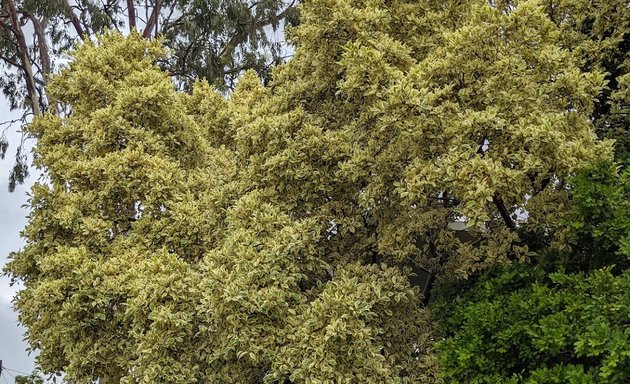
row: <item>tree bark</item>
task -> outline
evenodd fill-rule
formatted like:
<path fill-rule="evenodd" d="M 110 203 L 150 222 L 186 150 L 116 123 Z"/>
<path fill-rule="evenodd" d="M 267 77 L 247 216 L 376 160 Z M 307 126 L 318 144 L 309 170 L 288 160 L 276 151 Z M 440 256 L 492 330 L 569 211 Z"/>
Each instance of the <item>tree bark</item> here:
<path fill-rule="evenodd" d="M 136 21 L 135 8 L 133 2 L 133 0 L 127 0 L 127 6 L 128 18 L 130 30 L 132 30 L 136 29 Z"/>
<path fill-rule="evenodd" d="M 46 21 L 42 22 L 33 15 L 28 13 L 29 18 L 33 24 L 35 33 L 37 37 L 37 42 L 43 74 L 44 85 L 48 84 L 48 79 L 51 73 L 51 64 L 50 57 L 48 51 L 48 47 L 46 42 L 45 29 L 45 22 Z"/>
<path fill-rule="evenodd" d="M 162 6 L 163 0 L 157 0 L 152 12 L 146 25 L 143 33 L 143 37 L 145 38 L 149 38 L 153 29 L 157 24 L 158 19 L 160 11 Z"/>
<path fill-rule="evenodd" d="M 69 2 L 66 0 L 66 6 L 71 18 L 71 22 L 80 38 L 84 37 L 85 33 L 82 26 L 80 21 L 77 16 L 73 12 Z"/>
<path fill-rule="evenodd" d="M 28 53 L 28 47 L 26 43 L 25 37 L 18 19 L 17 10 L 13 0 L 6 0 L 6 7 L 10 17 L 13 31 L 16 38 L 19 57 L 22 64 L 22 70 L 24 71 L 27 91 L 28 96 L 31 102 L 34 115 L 38 117 L 42 115 L 41 108 L 38 97 L 31 62 Z"/>

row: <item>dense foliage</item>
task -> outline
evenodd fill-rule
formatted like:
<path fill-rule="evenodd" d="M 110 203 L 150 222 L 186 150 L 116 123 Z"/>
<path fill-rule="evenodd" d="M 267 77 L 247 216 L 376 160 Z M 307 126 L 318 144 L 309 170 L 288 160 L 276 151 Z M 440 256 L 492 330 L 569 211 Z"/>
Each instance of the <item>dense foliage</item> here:
<path fill-rule="evenodd" d="M 439 345 L 441 367 L 445 376 L 453 383 L 627 383 L 630 379 L 630 270 L 626 270 L 620 275 L 613 275 L 609 269 L 597 270 L 587 274 L 558 272 L 548 275 L 543 269 L 526 265 L 519 265 L 500 272 L 483 276 L 470 291 L 465 292 L 453 308 L 441 314 L 443 323 L 450 333 Z"/>
<path fill-rule="evenodd" d="M 611 83 L 605 67 L 587 60 L 595 35 L 571 22 L 574 10 L 565 4 L 560 18 L 537 0 L 493 4 L 484 1 L 310 0 L 300 5 L 300 25 L 289 31 L 295 58 L 274 70 L 272 83 L 266 84 L 251 72 L 240 78 L 236 90 L 227 98 L 202 80 L 188 93 L 178 92 L 159 64 L 166 55 L 158 42 L 111 33 L 77 48 L 69 65 L 49 82 L 50 102 L 68 113 L 45 114 L 27 128 L 37 139 L 34 164 L 46 172 L 46 178 L 32 188 L 25 249 L 14 253 L 6 271 L 25 284 L 15 302 L 32 347 L 40 350 L 39 362 L 45 372 L 65 371 L 76 382 L 171 383 L 400 383 L 439 382 L 437 361 L 432 351 L 434 324 L 412 277 L 422 266 L 442 282 L 455 281 L 517 262 L 537 261 L 541 269 L 517 269 L 489 283 L 488 289 L 475 288 L 439 317 L 453 335 L 461 328 L 476 341 L 482 328 L 467 329 L 468 309 L 479 323 L 491 315 L 524 316 L 523 310 L 504 311 L 525 295 L 536 295 L 528 320 L 544 319 L 536 339 L 553 338 L 522 349 L 531 359 L 530 376 L 570 369 L 577 376 L 582 352 L 595 363 L 584 365 L 583 375 L 624 379 L 625 369 L 609 366 L 609 350 L 595 354 L 595 347 L 576 347 L 569 337 L 588 339 L 593 315 L 611 329 L 611 346 L 627 337 L 622 309 L 601 313 L 588 306 L 598 301 L 626 300 L 627 275 L 611 268 L 585 275 L 561 273 L 548 277 L 541 272 L 568 254 L 591 268 L 586 242 L 605 256 L 622 240 L 610 230 L 626 220 L 626 176 L 618 176 L 613 168 L 596 171 L 604 180 L 590 189 L 577 178 L 567 182 L 579 169 L 612 160 L 613 142 L 597 139 L 594 113 Z M 490 375 L 512 378 L 509 356 L 498 356 Z M 574 333 L 559 340 L 545 324 L 555 321 Z M 475 349 L 455 342 L 445 340 L 442 355 Z M 442 370 L 457 380 L 460 360 L 449 359 Z M 566 292 L 590 292 L 587 308 L 581 308 L 581 297 Z M 605 102 L 620 100 L 621 85 Z M 609 260 L 621 261 L 624 244 Z M 485 358 L 481 351 L 470 358 L 475 364 Z M 499 289 L 515 279 L 528 283 Z M 566 364 L 553 368 L 557 352 Z M 497 319 L 496 332 L 511 324 Z M 511 337 L 495 350 L 521 340 Z M 594 288 L 614 280 L 606 292 Z M 483 375 L 467 366 L 466 375 Z M 611 199 L 600 205 L 598 194 Z"/>
<path fill-rule="evenodd" d="M 553 240 L 559 230 L 524 230 L 521 237 L 540 255 L 532 260 L 535 265 L 517 266 L 483 275 L 463 285 L 451 286 L 438 308 L 438 317 L 447 338 L 440 345 L 440 359 L 443 375 L 453 382 L 576 383 L 624 383 L 630 380 L 628 338 L 630 334 L 628 284 L 630 261 L 630 187 L 628 161 L 628 61 L 630 13 L 625 2 L 605 1 L 597 3 L 583 2 L 560 2 L 548 5 L 547 12 L 563 30 L 567 43 L 581 53 L 583 68 L 599 68 L 606 71 L 607 87 L 599 95 L 592 116 L 599 136 L 616 139 L 615 154 L 620 163 L 591 165 L 577 173 L 569 183 L 570 207 L 563 216 L 564 225 L 560 242 Z"/>
<path fill-rule="evenodd" d="M 573 201 L 571 213 L 568 219 L 568 223 L 571 230 L 571 239 L 569 243 L 573 251 L 556 258 L 555 263 L 568 269 L 586 271 L 601 267 L 614 266 L 616 271 L 622 271 L 630 267 L 630 168 L 609 164 L 606 164 L 587 168 L 578 172 L 576 176 L 572 178 L 570 185 Z"/>
<path fill-rule="evenodd" d="M 486 273 L 460 286 L 453 287 L 437 307 L 437 315 L 446 337 L 439 345 L 441 367 L 444 375 L 456 383 L 624 383 L 630 381 L 630 251 L 628 244 L 630 233 L 630 211 L 629 207 L 630 169 L 621 170 L 608 164 L 581 170 L 571 181 L 572 208 L 567 224 L 571 229 L 571 250 L 564 252 L 552 251 L 533 265 L 526 264 Z"/>
<path fill-rule="evenodd" d="M 45 112 L 56 113 L 57 107 L 49 103 L 46 86 L 53 72 L 66 62 L 70 48 L 86 39 L 93 40 L 106 31 L 117 30 L 126 33 L 134 29 L 147 38 L 160 37 L 169 50 L 169 56 L 161 57 L 160 64 L 182 89 L 189 89 L 196 79 L 204 79 L 224 90 L 233 89 L 236 81 L 247 70 L 254 70 L 265 79 L 269 78 L 271 68 L 290 56 L 280 29 L 285 23 L 296 23 L 296 1 L 270 0 L 257 1 L 247 0 L 150 0 L 146 1 L 130 0 L 1 0 L 0 5 L 0 87 L 10 109 L 23 111 L 22 117 L 13 121 L 0 121 L 0 159 L 4 159 L 9 144 L 6 133 L 18 123 L 24 124 Z M 27 153 L 22 143 L 17 147 L 15 165 L 9 180 L 9 189 L 13 190 L 28 174 Z"/>

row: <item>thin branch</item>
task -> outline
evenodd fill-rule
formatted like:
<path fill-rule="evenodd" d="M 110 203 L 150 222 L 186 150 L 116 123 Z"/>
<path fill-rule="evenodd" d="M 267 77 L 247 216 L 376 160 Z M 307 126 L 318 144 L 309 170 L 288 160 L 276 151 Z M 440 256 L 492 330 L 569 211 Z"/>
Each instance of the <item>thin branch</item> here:
<path fill-rule="evenodd" d="M 219 55 L 219 59 L 221 63 L 227 63 L 227 58 L 232 57 L 234 51 L 238 45 L 244 42 L 247 37 L 247 32 L 242 32 L 234 35 L 228 42 L 223 49 Z M 254 23 L 252 30 L 258 30 L 274 23 L 278 22 L 284 18 L 294 7 L 296 0 L 293 0 L 289 6 L 283 11 L 277 15 L 274 16 L 267 19 L 258 21 L 259 22 Z"/>
<path fill-rule="evenodd" d="M 3 22 L 0 18 L 0 27 L 1 27 L 8 31 L 9 33 L 14 34 L 16 33 L 16 31 L 10 24 Z M 7 13 L 6 17 L 8 18 L 9 16 Z M 3 16 L 4 18 L 4 15 Z"/>
<path fill-rule="evenodd" d="M 71 17 L 71 22 L 75 29 L 75 30 L 80 38 L 84 38 L 85 32 L 78 17 L 75 14 L 69 2 L 69 0 L 66 0 L 65 4 L 68 11 Z"/>
<path fill-rule="evenodd" d="M 0 59 L 10 65 L 15 67 L 19 69 L 23 69 L 23 66 L 16 61 L 8 58 L 4 56 L 0 55 Z"/>
<path fill-rule="evenodd" d="M 248 7 L 248 11 L 249 10 L 251 11 L 253 8 L 258 6 L 259 3 L 260 5 L 260 1 L 258 1 L 253 3 Z"/>
<path fill-rule="evenodd" d="M 182 15 L 177 18 L 173 20 L 169 20 L 172 16 L 172 11 L 167 18 L 165 20 L 162 25 L 162 33 L 164 34 L 170 29 L 182 23 L 185 18 L 190 16 L 191 14 L 187 12 L 183 13 Z"/>
<path fill-rule="evenodd" d="M 35 84 L 36 84 L 43 87 L 46 86 L 47 83 L 42 79 L 38 77 L 34 77 L 34 80 Z"/>
<path fill-rule="evenodd" d="M 165 32 L 168 28 L 169 22 L 175 11 L 176 7 L 176 3 L 173 3 L 170 8 L 168 14 L 164 19 L 163 17 L 162 26 L 162 33 L 166 33 Z M 181 19 L 181 16 L 180 18 L 177 19 Z"/>
<path fill-rule="evenodd" d="M 115 28 L 119 33 L 120 31 L 117 21 L 116 23 L 116 19 L 112 14 L 112 7 L 117 4 L 117 0 L 113 0 L 112 2 L 111 0 L 104 3 L 103 4 L 103 11 L 107 16 L 109 23 L 110 28 Z"/>
<path fill-rule="evenodd" d="M 24 35 L 18 20 L 17 11 L 13 0 L 6 0 L 6 4 L 7 10 L 10 16 L 12 26 L 15 31 L 14 35 L 15 35 L 18 47 L 18 52 L 22 65 L 22 69 L 25 75 L 26 86 L 27 88 L 27 93 L 31 101 L 33 112 L 36 117 L 41 116 L 41 111 L 34 81 L 33 72 Z"/>
<path fill-rule="evenodd" d="M 82 27 L 85 32 L 86 35 L 93 35 L 94 33 L 94 29 L 93 31 L 92 27 L 88 21 L 88 17 L 89 11 L 87 8 L 81 8 L 82 10 L 79 19 L 81 23 Z"/>
<path fill-rule="evenodd" d="M 6 131 L 9 127 L 15 123 L 20 122 L 21 122 L 24 124 L 26 121 L 26 117 L 32 114 L 27 112 L 26 113 L 21 116 L 21 117 L 16 119 L 8 120 L 1 122 L 0 121 L 0 126 L 6 125 L 8 126 L 4 128 L 3 131 Z"/>

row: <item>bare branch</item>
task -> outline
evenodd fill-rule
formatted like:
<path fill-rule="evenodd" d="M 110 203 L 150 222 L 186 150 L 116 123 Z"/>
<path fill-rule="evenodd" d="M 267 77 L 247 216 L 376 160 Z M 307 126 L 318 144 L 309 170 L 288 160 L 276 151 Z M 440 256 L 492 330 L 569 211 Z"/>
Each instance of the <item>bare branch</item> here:
<path fill-rule="evenodd" d="M 143 37 L 148 39 L 151 35 L 152 31 L 155 27 L 157 24 L 159 14 L 162 6 L 163 0 L 157 0 L 154 6 L 151 14 L 147 22 L 143 33 Z"/>
<path fill-rule="evenodd" d="M 9 14 L 16 39 L 18 47 L 18 52 L 22 65 L 22 69 L 25 75 L 26 86 L 28 95 L 32 105 L 31 106 L 35 116 L 41 116 L 41 110 L 37 94 L 37 92 L 34 80 L 33 71 L 28 53 L 28 49 L 24 35 L 18 20 L 18 14 L 13 0 L 6 0 L 7 11 Z"/>
<path fill-rule="evenodd" d="M 133 0 L 127 0 L 127 5 L 128 19 L 130 31 L 136 29 L 136 20 L 135 7 L 133 3 Z"/>
<path fill-rule="evenodd" d="M 26 118 L 30 115 L 32 114 L 28 112 L 25 112 L 21 117 L 16 119 L 8 120 L 1 122 L 0 123 L 0 127 L 6 125 L 5 129 L 4 127 L 3 129 L 3 133 L 8 129 L 14 124 L 18 122 L 20 122 L 23 124 L 25 124 L 27 120 Z"/>
<path fill-rule="evenodd" d="M 109 0 L 105 2 L 104 2 L 102 7 L 103 11 L 107 17 L 109 22 L 109 27 L 115 29 L 120 32 L 120 30 L 117 22 L 116 19 L 112 13 L 112 8 L 117 4 L 117 0 Z"/>
<path fill-rule="evenodd" d="M 80 38 L 82 38 L 85 34 L 84 30 L 79 19 L 75 14 L 69 2 L 69 0 L 66 0 L 65 4 L 68 12 L 69 12 L 71 18 L 71 22 Z"/>
<path fill-rule="evenodd" d="M 165 18 L 163 23 L 161 32 L 164 34 L 168 32 L 169 30 L 170 29 L 181 24 L 185 19 L 191 15 L 189 12 L 185 12 L 175 19 L 171 20 L 172 14 L 172 10 L 171 12 L 167 18 Z"/>
<path fill-rule="evenodd" d="M 168 14 L 164 19 L 163 17 L 162 26 L 162 32 L 164 33 L 167 29 L 173 15 L 175 11 L 177 3 L 174 3 L 172 4 L 171 4 Z M 181 19 L 181 18 L 182 17 L 178 18 Z"/>

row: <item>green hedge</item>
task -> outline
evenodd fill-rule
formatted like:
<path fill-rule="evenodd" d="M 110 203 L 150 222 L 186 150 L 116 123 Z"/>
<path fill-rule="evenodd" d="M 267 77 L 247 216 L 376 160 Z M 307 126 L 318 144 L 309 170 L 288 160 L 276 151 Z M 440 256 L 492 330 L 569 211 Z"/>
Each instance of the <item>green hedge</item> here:
<path fill-rule="evenodd" d="M 480 278 L 471 290 L 461 296 L 454 305 L 438 305 L 435 312 L 444 329 L 446 338 L 438 344 L 440 363 L 447 382 L 456 383 L 630 383 L 630 270 L 618 276 L 613 275 L 610 268 L 584 273 L 567 274 L 560 272 L 546 276 L 541 268 L 524 265 L 517 265 L 501 272 L 488 273 Z"/>

